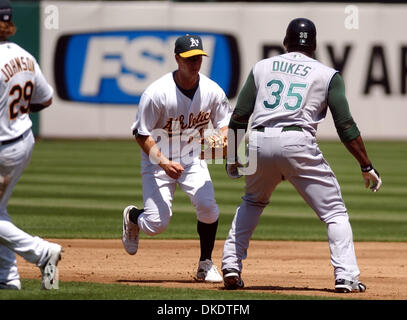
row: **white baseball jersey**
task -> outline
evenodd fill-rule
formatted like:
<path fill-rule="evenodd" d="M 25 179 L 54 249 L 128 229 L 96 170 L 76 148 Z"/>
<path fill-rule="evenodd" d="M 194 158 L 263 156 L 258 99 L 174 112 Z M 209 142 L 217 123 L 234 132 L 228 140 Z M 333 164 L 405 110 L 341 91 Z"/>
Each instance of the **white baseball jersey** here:
<path fill-rule="evenodd" d="M 0 141 L 9 140 L 19 136 L 31 127 L 32 123 L 28 115 L 30 103 L 35 104 L 39 104 L 43 103 L 51 98 L 53 94 L 53 89 L 47 82 L 44 77 L 37 62 L 33 56 L 15 43 L 5 41 L 0 43 Z"/>
<path fill-rule="evenodd" d="M 16 257 L 16 252 L 26 260 L 39 266 L 47 260 L 50 243 L 37 236 L 32 236 L 17 227 L 13 224 L 7 211 L 8 202 L 14 188 L 30 160 L 35 140 L 31 130 L 32 123 L 28 115 L 30 103 L 35 104 L 44 103 L 52 97 L 53 91 L 44 78 L 38 65 L 32 55 L 14 43 L 5 41 L 0 43 L 0 142 L 10 140 L 22 136 L 12 143 L 0 144 L 0 187 L 2 191 L 0 195 L 0 283 L 6 283 L 10 281 L 20 283 Z"/>
<path fill-rule="evenodd" d="M 151 84 L 142 95 L 136 119 L 132 126 L 132 131 L 136 130 L 139 135 L 152 136 L 163 154 L 168 158 L 181 164 L 185 169 L 178 179 L 171 178 L 157 165 L 150 161 L 148 156 L 142 151 L 142 164 L 141 169 L 143 190 L 144 212 L 138 217 L 138 225 L 141 230 L 151 236 L 163 232 L 168 226 L 172 213 L 172 203 L 177 184 L 189 196 L 195 208 L 197 219 L 203 223 L 211 224 L 218 220 L 219 210 L 215 200 L 213 187 L 206 161 L 200 159 L 201 151 L 199 134 L 211 124 L 216 129 L 228 126 L 232 110 L 224 91 L 213 81 L 204 75 L 199 73 L 199 84 L 192 100 L 179 90 L 171 72 L 166 74 Z M 199 138 L 191 142 L 190 137 Z M 199 139 L 199 143 L 193 142 Z"/>
<path fill-rule="evenodd" d="M 324 120 L 327 110 L 326 100 L 329 84 L 332 78 L 337 71 L 307 56 L 297 52 L 292 52 L 281 55 L 260 61 L 254 65 L 253 70 L 254 80 L 258 91 L 255 106 L 252 117 L 252 128 L 260 126 L 269 127 L 283 127 L 293 125 L 297 125 L 306 129 L 315 135 L 318 123 Z"/>
<path fill-rule="evenodd" d="M 232 109 L 224 92 L 219 85 L 204 75 L 200 74 L 199 86 L 192 100 L 183 94 L 177 87 L 171 72 L 166 74 L 151 84 L 143 93 L 140 102 L 136 120 L 132 126 L 132 130 L 137 129 L 138 134 L 147 136 L 151 135 L 156 139 L 157 130 L 161 140 L 156 143 L 161 151 L 166 157 L 176 161 L 182 161 L 193 155 L 189 160 L 199 159 L 201 148 L 200 144 L 196 143 L 191 143 L 190 138 L 202 132 L 211 122 L 214 129 L 221 128 L 228 125 Z M 143 153 L 143 164 L 149 164 L 148 156 Z"/>

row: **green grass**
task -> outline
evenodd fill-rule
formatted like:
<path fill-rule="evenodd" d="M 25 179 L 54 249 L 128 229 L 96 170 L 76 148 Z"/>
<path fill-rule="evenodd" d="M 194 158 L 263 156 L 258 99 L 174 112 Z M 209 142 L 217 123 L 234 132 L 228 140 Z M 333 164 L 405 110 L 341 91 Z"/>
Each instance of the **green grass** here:
<path fill-rule="evenodd" d="M 23 279 L 22 282 L 22 290 L 18 291 L 8 290 L 0 290 L 0 300 L 158 300 L 162 299 L 169 300 L 237 300 L 290 300 L 294 299 L 303 300 L 315 300 L 324 299 L 320 297 L 310 298 L 309 296 L 260 293 L 249 293 L 245 291 L 229 291 L 221 289 L 217 290 L 199 290 L 184 288 L 167 288 L 146 286 L 111 284 L 85 283 L 83 282 L 60 282 L 60 286 L 59 290 L 40 290 L 40 280 Z"/>
<path fill-rule="evenodd" d="M 142 188 L 140 174 L 140 150 L 134 141 L 96 141 L 40 140 L 36 144 L 31 162 L 15 188 L 8 209 L 13 222 L 28 233 L 46 238 L 110 238 L 117 239 L 121 238 L 122 209 L 129 204 L 142 205 Z M 348 209 L 356 241 L 407 241 L 407 172 L 406 167 L 407 141 L 392 142 L 368 141 L 366 145 L 370 157 L 383 179 L 383 188 L 376 194 L 365 189 L 358 164 L 341 143 L 325 141 L 319 145 L 337 177 Z M 232 300 L 314 299 L 314 297 L 290 296 L 258 293 L 217 291 L 130 286 L 118 284 L 113 285 L 63 282 L 58 292 L 39 291 L 39 281 L 24 279 L 22 292 L 0 292 L 0 299 L 9 300 L 112 300 L 143 299 Z M 289 183 L 283 182 L 275 191 L 261 218 L 252 239 L 271 240 L 297 240 L 326 241 L 326 230 L 324 225 Z M 210 164 L 209 168 L 214 183 L 216 198 L 221 210 L 217 239 L 226 239 L 234 213 L 241 200 L 244 188 L 244 179 L 232 180 L 228 179 L 223 165 Z M 168 229 L 155 239 L 198 239 L 196 231 L 196 216 L 188 197 L 178 188 L 174 199 L 172 220 Z"/>
<path fill-rule="evenodd" d="M 137 204 L 142 206 L 142 188 L 140 174 L 140 150 L 134 141 L 73 141 L 43 140 L 36 143 L 32 160 L 15 189 L 9 204 L 9 211 L 15 224 L 28 232 L 46 237 L 65 238 L 121 238 L 121 213 L 123 208 L 129 204 Z M 383 188 L 377 193 L 373 193 L 364 188 L 363 182 L 357 162 L 345 149 L 341 143 L 324 141 L 319 144 L 337 177 L 348 209 L 356 241 L 407 241 L 407 184 L 407 173 L 405 169 L 407 149 L 407 142 L 365 142 L 370 157 L 383 178 Z M 283 182 L 277 188 L 264 211 L 259 224 L 252 239 L 275 240 L 326 240 L 325 226 L 288 182 Z M 225 239 L 236 208 L 240 203 L 244 188 L 244 179 L 232 180 L 227 178 L 223 165 L 209 164 L 209 168 L 213 179 L 217 201 L 221 211 L 217 239 Z M 173 239 L 197 238 L 195 213 L 188 197 L 178 188 L 175 195 L 173 206 L 174 214 L 169 228 L 162 234 L 154 237 L 158 239 L 168 238 Z"/>

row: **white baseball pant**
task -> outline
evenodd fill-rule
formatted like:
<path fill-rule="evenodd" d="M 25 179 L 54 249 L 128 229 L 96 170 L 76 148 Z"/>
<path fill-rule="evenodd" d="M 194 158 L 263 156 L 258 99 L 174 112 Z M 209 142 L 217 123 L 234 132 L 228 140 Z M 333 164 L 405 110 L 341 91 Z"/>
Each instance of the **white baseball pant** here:
<path fill-rule="evenodd" d="M 164 232 L 168 226 L 172 215 L 172 203 L 177 184 L 189 197 L 196 211 L 196 215 L 198 220 L 204 223 L 209 224 L 216 222 L 219 216 L 219 210 L 215 199 L 213 186 L 207 166 L 207 163 L 203 160 L 199 160 L 190 165 L 184 167 L 184 170 L 180 177 L 176 180 L 170 177 L 159 166 L 148 166 L 150 169 L 144 169 L 142 173 L 144 211 L 138 218 L 138 225 L 146 234 L 151 236 Z"/>
<path fill-rule="evenodd" d="M 49 246 L 48 242 L 38 237 L 34 237 L 26 233 L 13 224 L 7 211 L 7 207 L 8 201 L 16 184 L 30 160 L 34 144 L 34 138 L 31 129 L 24 133 L 23 138 L 13 143 L 0 146 L 0 282 L 6 282 L 12 280 L 16 280 L 20 278 L 17 268 L 16 253 L 23 257 L 26 260 L 39 266 L 43 264 L 47 256 Z"/>
<path fill-rule="evenodd" d="M 356 280 L 360 272 L 355 257 L 352 231 L 347 212 L 336 177 L 325 159 L 317 144 L 316 139 L 311 133 L 304 131 L 286 131 L 282 132 L 281 128 L 265 128 L 265 132 L 252 132 L 248 148 L 254 148 L 257 153 L 257 171 L 252 175 L 245 175 L 246 187 L 242 202 L 237 209 L 231 228 L 224 246 L 222 269 L 231 269 L 242 270 L 242 259 L 246 259 L 250 238 L 257 225 L 264 208 L 268 203 L 272 193 L 283 178 L 292 184 L 310 207 L 316 212 L 320 220 L 326 223 L 332 265 L 333 265 L 335 279 Z"/>

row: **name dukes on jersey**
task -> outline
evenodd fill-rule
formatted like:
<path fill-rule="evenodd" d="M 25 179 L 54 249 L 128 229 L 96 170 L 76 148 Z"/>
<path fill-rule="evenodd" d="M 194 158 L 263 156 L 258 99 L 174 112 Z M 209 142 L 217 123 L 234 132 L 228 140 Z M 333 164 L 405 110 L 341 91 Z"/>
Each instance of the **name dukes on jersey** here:
<path fill-rule="evenodd" d="M 292 63 L 281 61 L 275 60 L 277 61 L 273 61 L 272 69 L 276 72 L 280 72 L 297 75 L 298 76 L 306 77 L 312 68 L 309 66 L 305 66 L 301 64 Z"/>
<path fill-rule="evenodd" d="M 167 131 L 170 134 L 177 133 L 182 134 L 183 130 L 190 129 L 198 129 L 202 136 L 203 130 L 205 125 L 209 123 L 210 119 L 210 112 L 206 112 L 200 111 L 196 116 L 191 112 L 188 117 L 188 122 L 185 122 L 185 116 L 181 115 L 176 118 L 171 118 L 173 117 L 168 118 L 166 123 L 163 129 Z"/>
<path fill-rule="evenodd" d="M 23 71 L 27 71 L 34 72 L 35 70 L 35 65 L 33 60 L 27 57 L 16 57 L 12 59 L 1 68 L 1 72 L 5 75 L 5 83 L 6 83 L 16 74 Z"/>

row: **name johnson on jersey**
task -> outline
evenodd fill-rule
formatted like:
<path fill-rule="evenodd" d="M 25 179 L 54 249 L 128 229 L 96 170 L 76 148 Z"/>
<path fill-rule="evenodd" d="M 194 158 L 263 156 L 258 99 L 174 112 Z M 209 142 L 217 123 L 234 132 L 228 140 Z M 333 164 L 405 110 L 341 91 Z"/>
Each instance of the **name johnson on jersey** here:
<path fill-rule="evenodd" d="M 23 71 L 29 71 L 34 73 L 35 69 L 35 64 L 33 60 L 27 57 L 22 56 L 20 57 L 16 57 L 12 59 L 1 68 L 1 72 L 5 75 L 5 83 L 6 83 L 16 74 Z"/>

